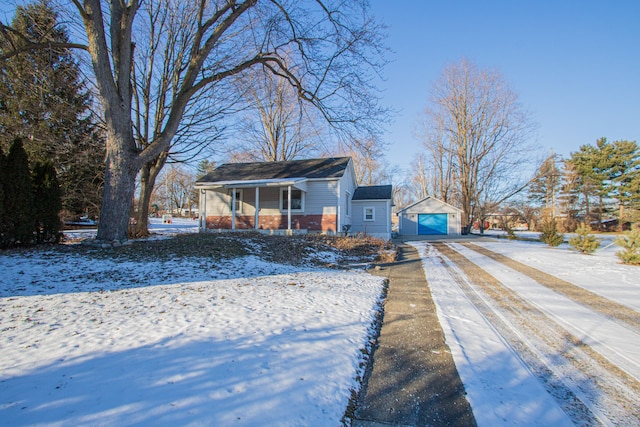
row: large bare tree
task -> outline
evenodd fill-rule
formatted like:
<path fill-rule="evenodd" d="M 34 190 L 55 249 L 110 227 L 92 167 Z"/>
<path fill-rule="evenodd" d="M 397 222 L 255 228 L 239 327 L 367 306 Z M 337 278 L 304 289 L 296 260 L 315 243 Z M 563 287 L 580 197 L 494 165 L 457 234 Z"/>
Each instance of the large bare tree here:
<path fill-rule="evenodd" d="M 411 167 L 408 182 L 409 180 L 409 188 L 415 200 L 420 200 L 425 198 L 431 194 L 438 194 L 434 184 L 432 187 L 434 175 L 430 173 L 429 168 L 428 158 L 425 153 L 419 153 L 411 162 Z"/>
<path fill-rule="evenodd" d="M 278 76 L 258 70 L 252 70 L 236 83 L 240 93 L 244 94 L 243 100 L 247 103 L 246 109 L 240 116 L 239 132 L 235 143 L 230 149 L 230 158 L 248 161 L 286 161 L 304 157 L 311 157 L 322 151 L 327 135 L 325 122 L 314 107 L 298 97 L 297 90 Z"/>
<path fill-rule="evenodd" d="M 446 199 L 451 189 L 459 198 L 458 203 L 463 211 L 463 225 L 468 230 L 474 218 L 480 219 L 489 211 L 511 196 L 523 190 L 532 177 L 524 171 L 533 169 L 529 165 L 536 162 L 537 154 L 531 139 L 535 126 L 529 114 L 521 105 L 516 94 L 502 76 L 495 70 L 479 68 L 468 60 L 464 60 L 446 67 L 441 76 L 432 87 L 429 107 L 425 110 L 422 126 L 424 142 L 435 174 L 434 181 L 442 188 L 435 196 Z"/>
<path fill-rule="evenodd" d="M 197 22 L 190 18 L 197 13 L 197 3 L 183 4 L 167 0 L 159 0 L 143 4 L 138 14 L 141 24 L 133 36 L 136 45 L 133 75 L 133 114 L 136 146 L 139 150 L 143 150 L 154 142 L 163 131 L 184 74 L 188 69 L 185 53 L 193 42 L 193 38 L 197 33 Z M 151 199 L 158 177 L 166 163 L 179 163 L 191 160 L 220 139 L 224 128 L 221 123 L 226 115 L 233 112 L 239 97 L 223 80 L 211 84 L 191 97 L 178 128 L 167 149 L 143 164 L 139 173 L 139 196 L 136 200 L 132 215 L 136 219 L 129 229 L 130 235 L 142 237 L 148 234 L 148 221 Z"/>
<path fill-rule="evenodd" d="M 179 131 L 190 103 L 210 87 L 255 67 L 278 76 L 296 89 L 298 97 L 314 105 L 327 121 L 335 126 L 375 128 L 381 111 L 371 83 L 381 62 L 380 32 L 370 15 L 365 1 L 328 0 L 302 3 L 295 0 L 210 0 L 174 2 L 182 10 L 191 11 L 185 17 L 192 25 L 193 32 L 179 42 L 172 53 L 181 56 L 180 70 L 166 95 L 170 99 L 162 118 L 153 131 L 147 145 L 141 147 L 135 139 L 139 130 L 133 114 L 136 88 L 134 74 L 140 69 L 134 36 L 148 25 L 140 12 L 158 2 L 125 1 L 71 0 L 86 30 L 86 44 L 80 42 L 67 45 L 84 49 L 89 53 L 96 84 L 104 113 L 107 145 L 105 181 L 100 221 L 97 238 L 104 241 L 125 241 L 128 237 L 129 213 L 135 190 L 136 176 L 144 165 L 163 155 L 168 155 L 173 139 Z M 0 33 L 7 38 L 22 37 L 3 24 Z M 24 49 L 50 48 L 33 42 L 24 44 Z"/>
<path fill-rule="evenodd" d="M 376 185 L 389 182 L 389 173 L 388 168 L 383 159 L 384 155 L 385 145 L 383 141 L 377 138 L 367 138 L 354 141 L 354 144 L 340 144 L 337 155 L 350 156 L 353 161 L 357 184 L 367 186 L 372 185 Z"/>

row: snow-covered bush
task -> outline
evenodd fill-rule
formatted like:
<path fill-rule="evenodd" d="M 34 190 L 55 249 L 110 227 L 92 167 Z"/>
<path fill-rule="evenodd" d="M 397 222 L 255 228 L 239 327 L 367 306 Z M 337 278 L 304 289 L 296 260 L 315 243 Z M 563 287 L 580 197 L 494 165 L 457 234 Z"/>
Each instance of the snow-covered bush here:
<path fill-rule="evenodd" d="M 589 254 L 594 252 L 600 245 L 600 241 L 592 234 L 590 229 L 586 225 L 582 225 L 576 230 L 577 236 L 569 238 L 569 245 L 582 253 Z"/>
<path fill-rule="evenodd" d="M 616 239 L 616 244 L 622 247 L 624 249 L 616 253 L 619 259 L 625 264 L 640 265 L 640 226 L 636 224 L 633 226 L 632 230 L 626 232 L 621 236 Z"/>
<path fill-rule="evenodd" d="M 546 243 L 551 247 L 555 247 L 560 245 L 564 240 L 564 236 L 562 233 L 558 233 L 557 226 L 555 218 L 551 217 L 547 217 L 543 220 L 542 227 L 542 231 L 539 237 L 540 241 Z"/>

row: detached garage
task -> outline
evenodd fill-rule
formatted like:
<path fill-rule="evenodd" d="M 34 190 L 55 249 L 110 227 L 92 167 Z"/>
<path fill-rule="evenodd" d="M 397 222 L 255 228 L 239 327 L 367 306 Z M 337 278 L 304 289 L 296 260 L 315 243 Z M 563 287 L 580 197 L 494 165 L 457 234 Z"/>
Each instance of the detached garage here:
<path fill-rule="evenodd" d="M 428 197 L 402 209 L 397 212 L 399 219 L 399 234 L 403 236 L 415 235 L 434 236 L 461 235 L 461 222 L 462 210 L 432 197 Z"/>

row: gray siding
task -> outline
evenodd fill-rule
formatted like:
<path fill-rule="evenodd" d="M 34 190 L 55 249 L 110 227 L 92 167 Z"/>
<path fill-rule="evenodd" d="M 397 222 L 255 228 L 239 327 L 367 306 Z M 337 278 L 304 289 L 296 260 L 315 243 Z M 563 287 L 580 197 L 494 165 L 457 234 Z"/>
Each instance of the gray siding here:
<path fill-rule="evenodd" d="M 351 161 L 346 169 L 344 174 L 339 183 L 338 191 L 340 196 L 339 217 L 339 229 L 342 230 L 343 226 L 348 225 L 352 225 L 353 219 L 353 213 L 352 198 L 357 186 L 355 178 L 355 173 L 353 167 L 353 162 Z"/>
<path fill-rule="evenodd" d="M 360 200 L 352 202 L 352 223 L 351 234 L 363 233 L 377 237 L 390 238 L 391 230 L 391 210 L 390 201 L 384 200 Z M 369 221 L 365 220 L 365 208 L 374 208 L 374 221 Z"/>
<path fill-rule="evenodd" d="M 305 214 L 335 214 L 338 203 L 338 180 L 334 180 L 330 181 L 307 181 L 307 191 L 305 203 Z"/>

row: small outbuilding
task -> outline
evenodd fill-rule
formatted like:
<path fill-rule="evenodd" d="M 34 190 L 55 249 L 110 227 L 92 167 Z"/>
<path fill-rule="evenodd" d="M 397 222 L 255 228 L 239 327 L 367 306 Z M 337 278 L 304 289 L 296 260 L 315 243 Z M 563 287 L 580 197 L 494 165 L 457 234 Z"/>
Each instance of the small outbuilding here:
<path fill-rule="evenodd" d="M 392 185 L 378 185 L 376 186 L 365 186 L 356 188 L 352 198 L 352 205 L 353 213 L 351 217 L 352 225 L 352 231 L 387 240 L 391 239 L 392 193 Z"/>
<path fill-rule="evenodd" d="M 399 218 L 399 235 L 404 236 L 418 235 L 425 236 L 444 236 L 442 235 L 454 236 L 461 235 L 461 224 L 462 210 L 440 200 L 431 197 L 427 197 L 396 212 Z"/>

